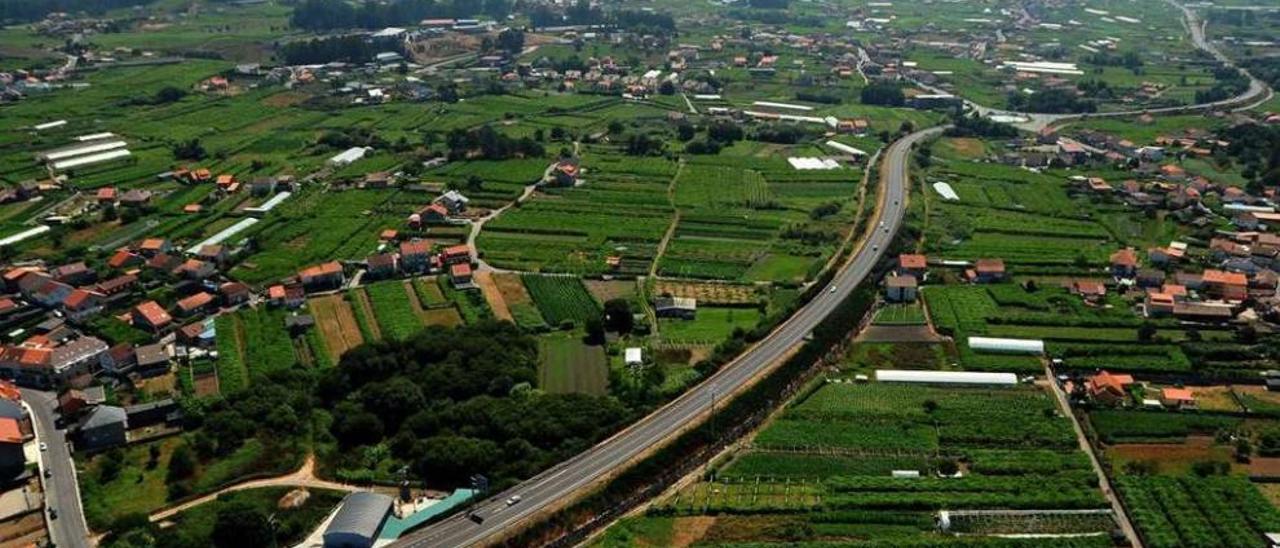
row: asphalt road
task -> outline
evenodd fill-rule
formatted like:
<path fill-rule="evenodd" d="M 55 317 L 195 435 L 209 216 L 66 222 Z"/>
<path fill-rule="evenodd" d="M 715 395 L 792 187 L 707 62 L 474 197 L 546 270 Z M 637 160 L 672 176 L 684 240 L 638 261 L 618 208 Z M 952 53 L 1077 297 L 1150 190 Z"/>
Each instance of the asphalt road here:
<path fill-rule="evenodd" d="M 21 394 L 31 411 L 37 441 L 47 444 L 47 450 L 40 452 L 40 471 L 42 484 L 45 492 L 46 520 L 52 542 L 59 548 L 89 547 L 88 532 L 83 516 L 73 461 L 64 430 L 57 430 L 55 422 L 56 396 L 50 392 L 22 389 Z M 49 519 L 48 509 L 56 510 L 58 519 Z M 43 478 L 45 469 L 52 471 L 52 477 Z"/>
<path fill-rule="evenodd" d="M 887 182 L 879 218 L 873 220 L 874 232 L 864 240 L 863 245 L 836 275 L 830 285 L 771 334 L 717 373 L 668 404 L 628 428 L 579 455 L 477 505 L 473 510 L 485 520 L 479 525 L 460 514 L 405 537 L 394 545 L 408 547 L 461 547 L 479 544 L 507 530 L 529 516 L 567 503 L 578 490 L 621 469 L 644 451 L 669 440 L 681 430 L 696 423 L 709 409 L 714 399 L 747 385 L 761 373 L 776 364 L 803 341 L 804 337 L 867 277 L 895 235 L 903 220 L 907 190 L 907 166 L 912 145 L 925 138 L 940 133 L 943 128 L 934 128 L 912 134 L 892 144 L 886 152 L 883 167 Z M 523 500 L 509 507 L 504 501 L 517 494 Z"/>

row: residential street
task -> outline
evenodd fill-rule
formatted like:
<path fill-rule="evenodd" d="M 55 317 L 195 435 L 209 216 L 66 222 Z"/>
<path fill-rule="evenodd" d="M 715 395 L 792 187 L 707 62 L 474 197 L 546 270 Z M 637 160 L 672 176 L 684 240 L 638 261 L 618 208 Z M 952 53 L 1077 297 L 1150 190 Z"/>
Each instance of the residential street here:
<path fill-rule="evenodd" d="M 48 449 L 40 453 L 40 472 L 45 492 L 46 517 L 51 539 L 57 547 L 89 547 L 87 527 L 84 520 L 74 465 L 64 431 L 55 429 L 56 396 L 52 393 L 28 389 L 21 389 L 22 396 L 31 411 L 35 431 L 38 441 L 47 444 Z M 50 519 L 48 509 L 56 510 L 57 519 Z M 43 478 L 45 469 L 52 471 L 52 477 Z"/>

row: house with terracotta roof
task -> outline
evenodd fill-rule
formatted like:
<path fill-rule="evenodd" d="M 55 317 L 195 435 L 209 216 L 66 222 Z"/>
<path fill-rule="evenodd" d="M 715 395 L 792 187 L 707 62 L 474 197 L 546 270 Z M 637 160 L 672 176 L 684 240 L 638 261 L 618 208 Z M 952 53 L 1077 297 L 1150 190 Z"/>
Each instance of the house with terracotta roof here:
<path fill-rule="evenodd" d="M 299 280 L 307 291 L 320 291 L 340 288 L 346 282 L 342 265 L 336 261 L 332 261 L 304 269 L 299 272 Z"/>
<path fill-rule="evenodd" d="M 1243 273 L 1210 269 L 1202 272 L 1202 279 L 1205 291 L 1208 295 L 1226 300 L 1244 300 L 1248 295 L 1248 279 Z"/>
<path fill-rule="evenodd" d="M 199 259 L 192 258 L 185 261 L 175 269 L 175 273 L 190 280 L 204 280 L 213 277 L 217 272 L 216 265 L 211 262 L 204 261 Z"/>
<path fill-rule="evenodd" d="M 62 307 L 68 318 L 73 321 L 81 321 L 96 314 L 102 310 L 102 296 L 96 293 L 83 289 L 75 289 L 63 300 Z"/>
<path fill-rule="evenodd" d="M 142 257 L 136 254 L 127 249 L 119 249 L 110 257 L 107 263 L 108 267 L 115 269 L 121 269 L 142 263 Z"/>
<path fill-rule="evenodd" d="M 392 242 L 398 238 L 398 232 L 394 229 L 386 229 L 381 232 L 379 236 L 379 240 L 383 242 Z"/>
<path fill-rule="evenodd" d="M 306 290 L 301 284 L 292 284 L 284 286 L 284 296 L 283 303 L 286 308 L 295 309 L 302 307 L 306 301 Z"/>
<path fill-rule="evenodd" d="M 1093 303 L 1097 303 L 1104 300 L 1107 292 L 1106 286 L 1103 282 L 1095 280 L 1076 279 L 1071 281 L 1068 288 L 1070 292 L 1083 298 L 1085 302 Z"/>
<path fill-rule="evenodd" d="M 91 284 L 97 280 L 97 274 L 94 270 L 90 269 L 84 261 L 76 261 L 55 268 L 49 272 L 58 281 L 71 285 L 84 285 Z"/>
<path fill-rule="evenodd" d="M 1112 275 L 1119 278 L 1130 278 L 1134 277 L 1137 271 L 1138 260 L 1136 252 L 1133 248 L 1123 248 L 1111 254 L 1110 261 Z"/>
<path fill-rule="evenodd" d="M 196 257 L 202 260 L 218 265 L 225 265 L 230 259 L 230 253 L 226 246 L 219 244 L 209 244 L 201 247 L 196 253 Z"/>
<path fill-rule="evenodd" d="M 134 345 L 122 342 L 111 347 L 105 352 L 99 358 L 101 368 L 106 371 L 117 374 L 124 374 L 130 371 L 136 363 L 136 355 Z"/>
<path fill-rule="evenodd" d="M 149 238 L 144 240 L 138 247 L 139 253 L 146 257 L 152 257 L 158 254 L 172 252 L 172 245 L 167 239 L 159 238 Z"/>
<path fill-rule="evenodd" d="M 571 187 L 576 185 L 579 175 L 579 165 L 577 159 L 564 159 L 558 162 L 552 174 L 552 181 L 556 186 L 563 187 Z"/>
<path fill-rule="evenodd" d="M 19 421 L 11 417 L 0 417 L 0 477 L 7 478 L 12 478 L 21 473 L 25 466 L 26 460 L 24 449 L 24 438 Z"/>
<path fill-rule="evenodd" d="M 29 340 L 17 345 L 5 345 L 0 348 L 0 376 L 11 379 L 19 385 L 47 388 L 64 384 L 74 378 L 94 373 L 100 365 L 100 356 L 108 350 L 107 344 L 100 339 L 90 336 L 83 336 L 54 345 L 50 342 Z"/>
<path fill-rule="evenodd" d="M 898 259 L 897 273 L 901 275 L 912 275 L 919 279 L 924 277 L 927 269 L 927 257 L 922 254 L 901 254 Z"/>
<path fill-rule="evenodd" d="M 442 224 L 448 222 L 449 212 L 445 206 L 438 203 L 433 203 L 420 210 L 417 214 L 417 220 L 416 225 L 411 215 L 410 222 L 410 227 L 417 228 L 424 224 Z"/>
<path fill-rule="evenodd" d="M 1088 379 L 1085 384 L 1086 392 L 1090 399 L 1096 402 L 1107 405 L 1115 405 L 1124 403 L 1130 398 L 1126 388 L 1133 384 L 1134 380 L 1131 375 L 1119 374 L 1112 374 L 1104 370 Z"/>
<path fill-rule="evenodd" d="M 176 304 L 177 312 L 183 316 L 190 316 L 206 312 L 212 307 L 215 301 L 214 296 L 209 293 L 202 291 L 179 300 Z"/>
<path fill-rule="evenodd" d="M 143 189 L 131 189 L 122 194 L 119 200 L 122 205 L 128 207 L 133 207 L 138 208 L 150 205 L 153 194 L 151 191 Z"/>
<path fill-rule="evenodd" d="M 1148 249 L 1148 254 L 1149 260 L 1153 265 L 1164 266 L 1180 262 L 1185 256 L 1186 248 L 1172 245 L 1161 247 L 1155 247 Z"/>
<path fill-rule="evenodd" d="M 116 202 L 118 197 L 117 190 L 113 187 L 103 187 L 97 190 L 96 196 L 97 202 L 104 205 L 109 204 L 114 205 Z"/>
<path fill-rule="evenodd" d="M 269 286 L 267 294 L 269 304 L 277 306 L 283 305 L 286 297 L 285 285 L 280 284 Z"/>
<path fill-rule="evenodd" d="M 1006 276 L 1006 272 L 1004 260 L 998 259 L 979 259 L 975 261 L 973 269 L 973 280 L 978 283 L 996 283 L 1004 280 Z"/>
<path fill-rule="evenodd" d="M 458 244 L 460 245 L 451 246 L 443 250 L 441 254 L 441 261 L 445 264 L 455 264 L 464 262 L 471 263 L 471 247 L 465 244 Z"/>
<path fill-rule="evenodd" d="M 156 302 L 152 300 L 141 303 L 134 307 L 131 314 L 133 322 L 135 326 L 157 332 L 164 330 L 172 324 L 172 317 L 167 311 Z"/>
<path fill-rule="evenodd" d="M 450 266 L 449 274 L 451 283 L 458 289 L 470 289 L 475 287 L 472 283 L 472 269 L 470 263 L 457 263 Z"/>
<path fill-rule="evenodd" d="M 1197 405 L 1196 400 L 1191 390 L 1184 388 L 1170 388 L 1163 388 L 1160 393 L 1160 400 L 1161 404 L 1168 408 L 1182 410 L 1196 409 Z"/>
<path fill-rule="evenodd" d="M 95 291 L 105 296 L 110 296 L 118 294 L 131 289 L 138 281 L 138 276 L 131 274 L 126 274 L 100 282 L 94 286 Z"/>
<path fill-rule="evenodd" d="M 400 243 L 399 249 L 399 268 L 406 273 L 420 273 L 426 271 L 430 264 L 432 242 L 428 240 L 413 240 Z"/>

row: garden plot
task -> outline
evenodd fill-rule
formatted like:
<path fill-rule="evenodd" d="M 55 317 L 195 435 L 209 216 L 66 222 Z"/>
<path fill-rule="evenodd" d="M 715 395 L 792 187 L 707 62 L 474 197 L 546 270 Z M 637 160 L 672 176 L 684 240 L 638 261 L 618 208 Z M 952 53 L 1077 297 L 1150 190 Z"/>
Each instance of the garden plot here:
<path fill-rule="evenodd" d="M 347 351 L 363 343 L 362 337 L 349 303 L 339 294 L 313 298 L 308 301 L 308 308 L 314 316 L 325 346 L 331 358 L 335 362 Z"/>

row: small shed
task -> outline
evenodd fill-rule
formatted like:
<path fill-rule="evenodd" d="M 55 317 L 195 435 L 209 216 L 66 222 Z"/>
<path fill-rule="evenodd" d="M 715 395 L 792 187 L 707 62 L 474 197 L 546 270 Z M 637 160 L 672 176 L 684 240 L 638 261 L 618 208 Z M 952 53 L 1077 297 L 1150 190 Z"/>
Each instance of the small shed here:
<path fill-rule="evenodd" d="M 643 353 L 641 348 L 636 347 L 625 348 L 625 364 L 629 366 L 640 365 L 643 363 Z"/>

